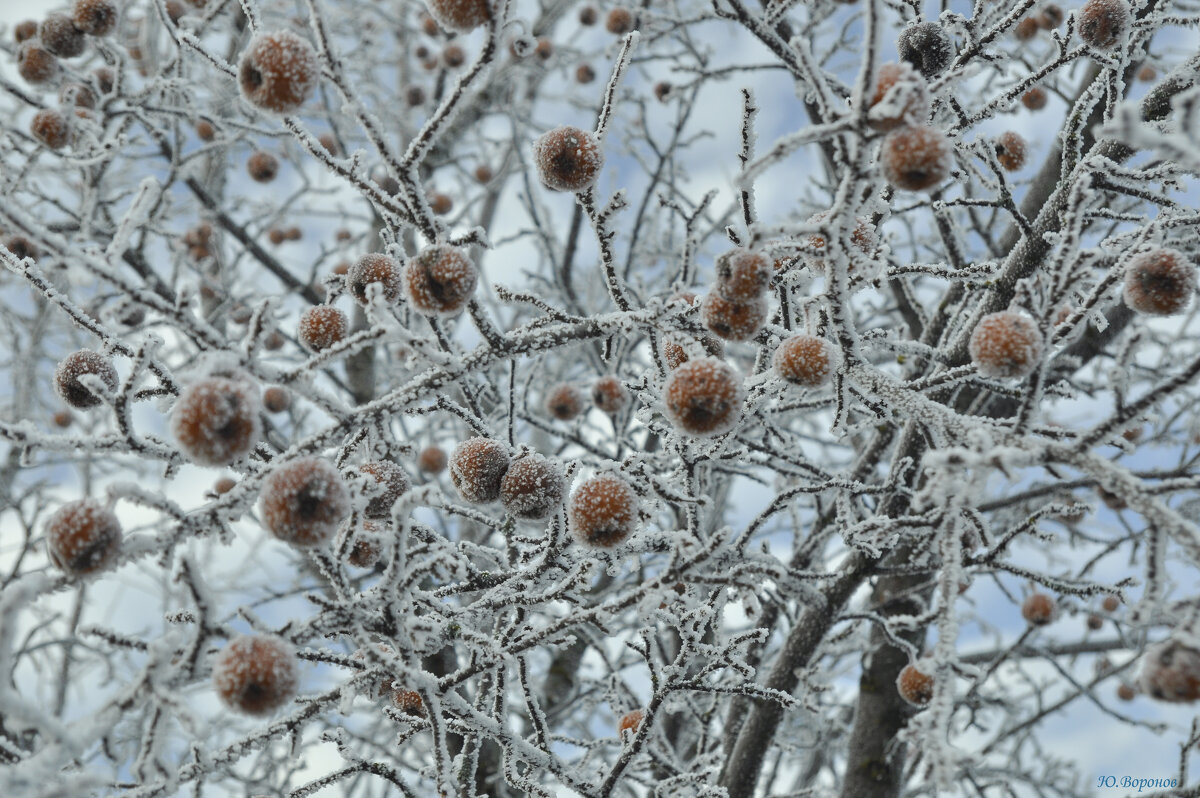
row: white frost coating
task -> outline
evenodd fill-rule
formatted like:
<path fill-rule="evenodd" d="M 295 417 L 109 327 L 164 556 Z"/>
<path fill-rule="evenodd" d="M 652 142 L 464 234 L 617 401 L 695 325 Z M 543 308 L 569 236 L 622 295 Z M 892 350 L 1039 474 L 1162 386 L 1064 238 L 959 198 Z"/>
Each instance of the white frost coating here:
<path fill-rule="evenodd" d="M 154 206 L 158 203 L 161 196 L 161 186 L 155 178 L 147 177 L 138 186 L 137 193 L 128 210 L 121 220 L 109 244 L 105 250 L 105 257 L 109 259 L 119 256 L 129 248 L 129 242 L 134 233 L 144 227 Z"/>

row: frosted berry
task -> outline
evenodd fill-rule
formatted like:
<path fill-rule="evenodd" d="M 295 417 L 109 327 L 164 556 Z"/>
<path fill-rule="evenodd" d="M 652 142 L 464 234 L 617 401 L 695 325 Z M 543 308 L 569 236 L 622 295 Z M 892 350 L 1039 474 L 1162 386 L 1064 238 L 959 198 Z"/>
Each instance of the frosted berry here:
<path fill-rule="evenodd" d="M 186 231 L 182 239 L 183 243 L 187 247 L 189 256 L 195 260 L 202 260 L 212 255 L 211 247 L 213 230 L 211 225 L 207 223 L 202 223 Z"/>
<path fill-rule="evenodd" d="M 1149 64 L 1145 64 L 1139 68 L 1136 76 L 1139 81 L 1148 82 L 1154 81 L 1157 77 L 1158 73 L 1154 66 Z"/>
<path fill-rule="evenodd" d="M 564 491 L 564 477 L 562 469 L 557 463 L 537 454 L 528 454 L 513 460 L 502 481 L 500 497 L 505 510 L 516 518 L 531 520 L 545 519 L 561 504 Z"/>
<path fill-rule="evenodd" d="M 1018 171 L 1025 165 L 1027 157 L 1027 146 L 1025 141 L 1018 133 L 1011 131 L 1007 131 L 996 138 L 994 143 L 997 159 L 1004 169 L 1011 172 Z"/>
<path fill-rule="evenodd" d="M 925 123 L 930 111 L 930 98 L 925 78 L 908 62 L 882 64 L 877 74 L 875 88 L 868 111 L 868 121 L 872 128 L 882 131 L 888 131 L 905 124 L 913 125 Z"/>
<path fill-rule="evenodd" d="M 481 437 L 474 437 L 462 442 L 455 447 L 450 457 L 450 473 L 452 481 L 460 496 L 468 503 L 484 504 L 496 501 L 500 496 L 502 482 L 511 462 L 507 447 L 496 441 Z"/>
<path fill-rule="evenodd" d="M 592 83 L 595 79 L 596 75 L 595 71 L 589 64 L 582 64 L 577 67 L 575 75 L 576 82 L 584 85 Z"/>
<path fill-rule="evenodd" d="M 454 69 L 462 66 L 466 60 L 466 54 L 462 47 L 456 44 L 449 44 L 443 50 L 441 55 L 443 63 L 449 68 Z"/>
<path fill-rule="evenodd" d="M 1047 30 L 1051 30 L 1057 28 L 1065 20 L 1065 15 L 1061 7 L 1054 4 L 1048 4 L 1042 10 L 1037 19 L 1039 26 Z"/>
<path fill-rule="evenodd" d="M 86 38 L 83 32 L 78 29 L 70 17 L 64 14 L 55 13 L 47 16 L 42 22 L 39 30 L 40 38 L 44 47 L 52 54 L 61 58 L 72 58 L 81 55 L 86 47 Z"/>
<path fill-rule="evenodd" d="M 303 457 L 282 465 L 270 473 L 264 481 L 261 494 L 261 512 L 264 523 L 274 537 L 294 547 L 308 547 L 320 545 L 330 540 L 351 509 L 350 496 L 337 470 L 329 463 L 319 457 Z"/>
<path fill-rule="evenodd" d="M 897 48 L 900 59 L 914 65 L 927 79 L 937 75 L 948 67 L 954 55 L 954 47 L 949 34 L 934 22 L 923 22 L 908 26 L 898 37 Z"/>
<path fill-rule="evenodd" d="M 426 100 L 425 90 L 420 86 L 416 85 L 410 85 L 405 92 L 405 101 L 411 107 L 421 106 Z"/>
<path fill-rule="evenodd" d="M 449 195 L 440 192 L 436 192 L 430 195 L 429 200 L 430 208 L 435 214 L 440 216 L 449 214 L 453 207 L 453 201 Z"/>
<path fill-rule="evenodd" d="M 421 14 L 420 19 L 420 24 L 423 32 L 426 36 L 435 37 L 440 33 L 437 22 L 428 14 Z"/>
<path fill-rule="evenodd" d="M 45 531 L 48 554 L 51 562 L 69 576 L 79 576 L 94 573 L 108 566 L 121 549 L 122 529 L 114 513 L 97 500 L 88 498 L 67 503 L 58 509 L 48 520 Z"/>
<path fill-rule="evenodd" d="M 268 412 L 275 413 L 281 413 L 286 411 L 290 408 L 291 402 L 291 395 L 285 388 L 278 386 L 270 386 L 263 393 L 263 406 Z"/>
<path fill-rule="evenodd" d="M 1107 490 L 1102 487 L 1097 487 L 1097 494 L 1108 509 L 1115 511 L 1120 511 L 1126 509 L 1128 505 L 1127 501 L 1121 495 Z"/>
<path fill-rule="evenodd" d="M 95 36 L 105 36 L 112 32 L 116 26 L 118 15 L 118 9 L 113 0 L 77 0 L 74 4 L 72 19 L 75 26 L 84 33 Z"/>
<path fill-rule="evenodd" d="M 1081 40 L 1087 44 L 1098 49 L 1110 49 L 1123 40 L 1131 24 L 1131 9 L 1127 0 L 1088 0 L 1077 13 L 1078 31 Z"/>
<path fill-rule="evenodd" d="M 935 187 L 948 177 L 953 163 L 953 148 L 950 142 L 939 129 L 929 126 L 906 126 L 894 130 L 885 137 L 880 156 L 884 177 L 895 188 L 910 191 L 924 191 Z"/>
<path fill-rule="evenodd" d="M 706 334 L 695 337 L 681 333 L 666 333 L 660 339 L 660 354 L 668 370 L 673 370 L 691 359 L 692 354 L 698 346 L 702 349 L 706 356 L 719 358 L 724 356 L 724 346 L 721 340 L 715 336 Z"/>
<path fill-rule="evenodd" d="M 271 351 L 275 351 L 281 349 L 285 342 L 284 338 L 278 331 L 274 330 L 262 339 L 264 348 Z"/>
<path fill-rule="evenodd" d="M 623 35 L 633 30 L 635 22 L 633 13 L 629 9 L 622 7 L 616 7 L 611 10 L 606 18 L 605 27 L 608 32 L 617 35 Z"/>
<path fill-rule="evenodd" d="M 360 305 L 367 306 L 369 299 L 368 289 L 372 285 L 378 286 L 378 292 L 386 304 L 393 304 L 399 299 L 402 287 L 400 265 L 392 258 L 387 255 L 378 253 L 370 253 L 361 257 L 346 270 L 345 284 L 347 290 Z"/>
<path fill-rule="evenodd" d="M 475 291 L 478 278 L 477 270 L 465 251 L 446 244 L 438 244 L 426 248 L 405 265 L 403 276 L 409 300 L 417 310 L 427 314 L 454 315 L 461 312 Z"/>
<path fill-rule="evenodd" d="M 667 379 L 663 393 L 666 416 L 675 427 L 692 436 L 715 436 L 729 432 L 742 417 L 742 404 L 744 393 L 741 379 L 735 370 L 724 361 L 712 356 L 687 361 L 674 370 Z"/>
<path fill-rule="evenodd" d="M 97 376 L 110 393 L 117 389 L 118 379 L 117 373 L 111 361 L 106 357 L 94 351 L 84 349 L 72 353 L 59 362 L 55 373 L 54 382 L 57 393 L 69 405 L 77 409 L 84 409 L 100 405 L 102 400 L 80 381 L 80 377 L 91 375 Z"/>
<path fill-rule="evenodd" d="M 381 554 L 381 542 L 377 533 L 378 527 L 375 523 L 366 520 L 363 524 L 363 529 L 355 538 L 354 543 L 347 556 L 347 561 L 353 566 L 359 568 L 372 568 L 378 561 Z"/>
<path fill-rule="evenodd" d="M 1035 86 L 1024 92 L 1021 98 L 1021 102 L 1027 109 L 1036 111 L 1044 108 L 1048 100 L 1048 96 L 1045 90 L 1039 87 Z"/>
<path fill-rule="evenodd" d="M 631 734 L 636 734 L 640 727 L 644 718 L 644 711 L 641 709 L 636 709 L 625 714 L 621 718 L 618 724 L 618 733 L 623 736 L 627 731 Z"/>
<path fill-rule="evenodd" d="M 721 253 L 716 260 L 716 282 L 714 291 L 726 299 L 735 302 L 745 302 L 760 296 L 768 289 L 773 270 L 773 264 L 763 254 L 740 248 Z"/>
<path fill-rule="evenodd" d="M 349 326 L 347 317 L 342 311 L 332 305 L 318 305 L 308 309 L 301 315 L 297 330 L 298 339 L 308 349 L 313 352 L 323 351 L 345 338 Z"/>
<path fill-rule="evenodd" d="M 427 0 L 427 6 L 431 15 L 441 27 L 449 31 L 466 33 L 488 22 L 491 16 L 491 12 L 487 0 Z"/>
<path fill-rule="evenodd" d="M 23 260 L 27 258 L 32 259 L 36 259 L 39 253 L 37 247 L 31 240 L 24 236 L 20 235 L 11 235 L 3 241 L 3 246 L 11 252 L 17 258 Z"/>
<path fill-rule="evenodd" d="M 34 20 L 24 20 L 14 25 L 14 40 L 19 44 L 38 36 L 38 23 Z"/>
<path fill-rule="evenodd" d="M 214 688 L 218 696 L 227 707 L 250 716 L 264 716 L 283 706 L 296 694 L 298 682 L 298 661 L 293 647 L 280 638 L 270 635 L 244 635 L 234 639 L 215 656 L 212 667 Z"/>
<path fill-rule="evenodd" d="M 839 350 L 827 340 L 816 336 L 800 334 L 785 339 L 776 350 L 772 359 L 772 364 L 780 377 L 794 384 L 807 388 L 816 388 L 827 384 L 840 364 L 841 358 Z"/>
<path fill-rule="evenodd" d="M 1140 254 L 1133 258 L 1126 269 L 1123 294 L 1125 303 L 1133 310 L 1147 315 L 1162 316 L 1178 314 L 1188 307 L 1196 287 L 1196 268 L 1182 252 L 1168 248 L 1161 248 Z"/>
<path fill-rule="evenodd" d="M 485 185 L 491 182 L 494 178 L 494 174 L 490 166 L 483 164 L 479 164 L 474 171 L 474 177 L 477 182 Z"/>
<path fill-rule="evenodd" d="M 393 504 L 410 488 L 410 481 L 407 474 L 399 465 L 389 461 L 381 460 L 364 464 L 358 469 L 361 473 L 373 478 L 374 483 L 369 490 L 369 499 L 364 513 L 368 518 L 385 519 L 390 517 Z"/>
<path fill-rule="evenodd" d="M 22 45 L 18 53 L 18 72 L 25 81 L 31 84 L 40 84 L 52 81 L 59 75 L 60 69 L 59 61 L 50 52 L 35 41 L 30 41 Z"/>
<path fill-rule="evenodd" d="M 213 492 L 217 495 L 223 495 L 229 493 L 237 484 L 231 477 L 221 477 L 214 483 Z"/>
<path fill-rule="evenodd" d="M 561 126 L 544 134 L 536 140 L 533 146 L 534 159 L 542 183 L 551 190 L 576 192 L 583 191 L 594 183 L 604 163 L 604 156 L 599 142 L 592 133 L 570 126 Z"/>
<path fill-rule="evenodd" d="M 969 341 L 969 353 L 979 372 L 985 377 L 1004 379 L 1018 379 L 1026 377 L 1033 372 L 1041 361 L 1044 347 L 1044 339 L 1034 320 L 1024 313 L 1013 311 L 1001 311 L 983 316 L 974 330 Z"/>
<path fill-rule="evenodd" d="M 96 104 L 96 96 L 91 87 L 85 84 L 76 82 L 71 82 L 63 85 L 59 92 L 59 102 L 65 106 L 71 106 L 90 109 L 94 109 Z"/>
<path fill-rule="evenodd" d="M 708 330 L 723 339 L 736 342 L 749 340 L 756 336 L 766 322 L 768 313 L 768 304 L 766 298 L 761 296 L 744 302 L 732 302 L 721 297 L 715 290 L 703 297 L 700 314 L 702 322 Z"/>
<path fill-rule="evenodd" d="M 1135 688 L 1127 684 L 1120 684 L 1116 692 L 1118 698 L 1123 701 L 1132 701 L 1136 696 L 1136 692 Z"/>
<path fill-rule="evenodd" d="M 934 682 L 933 677 L 921 671 L 913 663 L 904 667 L 899 674 L 896 681 L 897 689 L 901 697 L 908 703 L 917 707 L 925 707 L 933 698 Z"/>
<path fill-rule="evenodd" d="M 1023 617 L 1031 626 L 1044 626 L 1053 622 L 1057 615 L 1057 606 L 1054 600 L 1048 595 L 1035 592 L 1028 596 L 1023 603 L 1021 611 Z"/>
<path fill-rule="evenodd" d="M 1105 611 L 1110 613 L 1114 612 L 1119 608 L 1120 602 L 1119 598 L 1114 595 L 1107 595 L 1102 601 L 1102 607 Z"/>
<path fill-rule="evenodd" d="M 629 394 L 622 382 L 616 376 L 607 376 L 599 379 L 593 384 L 591 392 L 593 403 L 599 410 L 610 415 L 614 415 L 620 412 L 629 402 Z"/>
<path fill-rule="evenodd" d="M 614 474 L 600 474 L 583 482 L 570 497 L 567 509 L 568 525 L 573 535 L 584 544 L 609 548 L 619 544 L 634 531 L 638 518 L 638 501 L 636 493 L 626 481 Z"/>
<path fill-rule="evenodd" d="M 406 714 L 414 716 L 420 716 L 424 714 L 424 708 L 423 701 L 420 695 L 417 691 L 396 688 L 391 691 L 391 699 L 393 704 L 397 709 Z"/>
<path fill-rule="evenodd" d="M 272 181 L 278 173 L 279 167 L 278 159 L 269 152 L 259 150 L 252 153 L 247 160 L 247 171 L 251 178 L 257 182 L 264 183 Z"/>
<path fill-rule="evenodd" d="M 586 26 L 593 26 L 598 20 L 598 12 L 594 7 L 589 5 L 584 7 L 579 10 L 578 17 L 580 24 Z"/>
<path fill-rule="evenodd" d="M 1166 640 L 1152 647 L 1146 653 L 1139 680 L 1143 692 L 1158 700 L 1175 703 L 1191 703 L 1200 699 L 1200 652 L 1175 640 Z"/>
<path fill-rule="evenodd" d="M 447 467 L 448 458 L 444 450 L 436 446 L 430 446 L 423 449 L 419 454 L 417 460 L 418 469 L 422 472 L 427 474 L 434 475 L 443 471 Z"/>
<path fill-rule="evenodd" d="M 60 410 L 53 413 L 52 420 L 56 427 L 64 429 L 70 427 L 73 421 L 73 419 L 69 411 L 64 410 Z"/>
<path fill-rule="evenodd" d="M 176 401 L 171 418 L 171 430 L 182 451 L 192 462 L 206 466 L 225 466 L 250 453 L 261 438 L 260 405 L 256 388 L 246 380 L 221 376 L 210 376 L 187 387 Z"/>
<path fill-rule="evenodd" d="M 583 411 L 585 398 L 581 390 L 572 383 L 560 383 L 552 388 L 545 398 L 545 406 L 547 413 L 556 419 L 563 421 L 569 421 L 575 418 Z"/>
<path fill-rule="evenodd" d="M 547 38 L 540 38 L 537 42 L 534 53 L 540 60 L 545 61 L 549 60 L 553 54 L 553 45 Z"/>
<path fill-rule="evenodd" d="M 263 110 L 280 114 L 292 113 L 305 103 L 315 89 L 319 75 L 319 68 L 315 51 L 307 41 L 288 31 L 276 31 L 269 33 L 260 33 L 251 40 L 240 61 L 238 79 L 243 96 L 252 104 Z"/>
<path fill-rule="evenodd" d="M 1015 38 L 1019 41 L 1028 41 L 1033 39 L 1038 33 L 1040 26 L 1038 20 L 1033 17 L 1025 17 L 1015 26 L 1014 31 Z"/>
<path fill-rule="evenodd" d="M 1103 625 L 1103 620 L 1100 615 L 1092 614 L 1087 615 L 1086 624 L 1088 629 L 1094 631 L 1102 629 Z"/>
<path fill-rule="evenodd" d="M 656 98 L 660 103 L 666 103 L 672 94 L 672 86 L 669 82 L 661 81 L 656 83 L 653 89 L 653 92 Z"/>
<path fill-rule="evenodd" d="M 51 149 L 63 149 L 70 141 L 70 124 L 68 118 L 58 110 L 52 109 L 42 109 L 35 114 L 31 122 L 30 132 L 40 143 Z"/>
<path fill-rule="evenodd" d="M 285 231 L 279 228 L 271 228 L 268 232 L 268 239 L 272 245 L 280 245 L 286 241 L 286 235 Z"/>

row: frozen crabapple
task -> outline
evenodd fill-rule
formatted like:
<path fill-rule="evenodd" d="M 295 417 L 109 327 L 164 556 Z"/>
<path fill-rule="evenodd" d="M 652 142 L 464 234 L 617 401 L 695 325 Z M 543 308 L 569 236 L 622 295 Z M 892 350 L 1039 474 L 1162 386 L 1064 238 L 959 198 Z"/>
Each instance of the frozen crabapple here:
<path fill-rule="evenodd" d="M 70 427 L 73 421 L 73 418 L 68 410 L 59 410 L 54 413 L 52 417 L 52 421 L 56 427 L 64 429 Z"/>
<path fill-rule="evenodd" d="M 426 4 L 431 16 L 443 29 L 453 32 L 467 33 L 488 22 L 492 14 L 487 0 L 426 0 Z"/>
<path fill-rule="evenodd" d="M 453 201 L 449 195 L 439 192 L 434 192 L 429 197 L 429 205 L 434 214 L 441 216 L 446 215 L 453 209 Z"/>
<path fill-rule="evenodd" d="M 553 45 L 548 38 L 539 38 L 535 47 L 534 53 L 540 60 L 545 61 L 549 60 L 553 55 L 554 50 Z"/>
<path fill-rule="evenodd" d="M 908 62 L 882 64 L 878 70 L 874 92 L 868 109 L 868 122 L 872 128 L 882 131 L 889 131 L 902 125 L 923 124 L 930 113 L 930 99 L 926 81 L 922 75 Z"/>
<path fill-rule="evenodd" d="M 296 693 L 299 679 L 298 660 L 292 646 L 275 635 L 242 635 L 230 641 L 214 658 L 212 668 L 213 685 L 218 697 L 229 708 L 250 716 L 265 716 L 286 704 Z"/>
<path fill-rule="evenodd" d="M 77 409 L 87 409 L 101 404 L 102 400 L 79 380 L 86 375 L 92 375 L 98 378 L 109 392 L 116 391 L 118 384 L 118 376 L 111 360 L 99 353 L 92 350 L 83 349 L 75 352 L 62 359 L 57 366 L 54 379 L 55 388 L 60 397 L 70 406 Z"/>
<path fill-rule="evenodd" d="M 294 547 L 303 548 L 324 544 L 332 538 L 351 508 L 350 496 L 336 468 L 320 457 L 310 456 L 296 459 L 274 469 L 264 480 L 260 500 L 260 510 L 265 525 L 274 537 Z"/>
<path fill-rule="evenodd" d="M 359 568 L 372 568 L 378 561 L 381 554 L 381 542 L 378 532 L 378 525 L 370 521 L 365 521 L 361 532 L 357 535 L 347 555 L 347 561 L 353 566 Z"/>
<path fill-rule="evenodd" d="M 47 16 L 40 25 L 39 34 L 43 46 L 52 54 L 61 58 L 73 58 L 82 54 L 86 47 L 86 38 L 83 32 L 77 28 L 69 15 L 54 13 Z"/>
<path fill-rule="evenodd" d="M 96 572 L 108 566 L 119 552 L 122 540 L 122 530 L 116 515 L 102 503 L 94 499 L 86 498 L 64 504 L 49 519 L 45 528 L 46 544 L 50 561 L 69 576 L 82 576 Z"/>
<path fill-rule="evenodd" d="M 391 699 L 394 706 L 400 711 L 412 716 L 422 716 L 424 713 L 424 706 L 420 693 L 414 690 L 398 688 L 393 688 L 391 692 Z"/>
<path fill-rule="evenodd" d="M 1006 131 L 995 139 L 994 146 L 997 158 L 1002 168 L 1009 172 L 1019 171 L 1025 164 L 1027 156 L 1027 145 L 1024 139 L 1017 133 L 1013 131 Z"/>
<path fill-rule="evenodd" d="M 39 44 L 36 39 L 23 44 L 18 52 L 18 73 L 26 82 L 36 85 L 53 81 L 59 74 L 61 68 L 59 62 L 55 56 Z"/>
<path fill-rule="evenodd" d="M 742 248 L 738 248 L 724 252 L 715 260 L 716 280 L 714 291 L 726 299 L 735 302 L 745 302 L 760 296 L 768 289 L 773 270 L 773 264 L 763 254 Z"/>
<path fill-rule="evenodd" d="M 1040 110 L 1046 106 L 1048 100 L 1048 96 L 1045 90 L 1040 87 L 1034 86 L 1023 93 L 1021 100 L 1022 104 L 1028 109 L 1033 111 Z"/>
<path fill-rule="evenodd" d="M 672 85 L 668 82 L 664 81 L 660 81 L 655 84 L 653 91 L 656 98 L 660 103 L 664 103 L 668 101 L 672 93 Z"/>
<path fill-rule="evenodd" d="M 591 394 L 594 405 L 603 412 L 610 415 L 614 415 L 620 412 L 629 402 L 629 394 L 624 385 L 619 378 L 610 375 L 598 379 L 592 384 Z"/>
<path fill-rule="evenodd" d="M 473 504 L 486 504 L 496 501 L 500 496 L 502 482 L 511 462 L 507 447 L 500 442 L 481 437 L 473 437 L 459 443 L 451 453 L 449 463 L 451 480 L 462 499 Z"/>
<path fill-rule="evenodd" d="M 689 360 L 671 372 L 664 386 L 663 394 L 666 416 L 675 427 L 689 435 L 704 437 L 723 435 L 733 429 L 742 417 L 743 387 L 741 378 L 731 366 L 719 358 L 706 357 Z"/>
<path fill-rule="evenodd" d="M 238 79 L 242 94 L 248 102 L 262 110 L 278 114 L 289 114 L 299 109 L 314 92 L 319 76 L 319 67 L 315 51 L 309 43 L 290 31 L 282 30 L 256 34 L 249 43 L 239 63 Z"/>
<path fill-rule="evenodd" d="M 1186 645 L 1179 641 L 1170 639 L 1159 643 L 1146 651 L 1139 680 L 1143 692 L 1158 700 L 1175 703 L 1191 703 L 1200 699 L 1200 651 Z"/>
<path fill-rule="evenodd" d="M 262 401 L 264 408 L 271 413 L 281 413 L 287 411 L 291 405 L 291 394 L 287 389 L 280 386 L 271 386 L 264 390 Z"/>
<path fill-rule="evenodd" d="M 547 187 L 555 191 L 577 192 L 585 190 L 594 183 L 604 163 L 604 156 L 599 141 L 592 133 L 572 126 L 560 126 L 545 133 L 534 142 L 533 154 L 541 182 Z"/>
<path fill-rule="evenodd" d="M 222 466 L 227 465 L 250 453 L 261 438 L 260 403 L 256 387 L 245 379 L 222 376 L 209 376 L 187 387 L 175 402 L 171 417 L 171 431 L 181 450 L 194 463 L 206 466 Z"/>
<path fill-rule="evenodd" d="M 577 67 L 575 74 L 575 79 L 577 83 L 585 85 L 594 82 L 596 75 L 595 70 L 588 64 L 582 64 Z"/>
<path fill-rule="evenodd" d="M 633 30 L 635 23 L 633 12 L 627 8 L 621 7 L 612 8 L 606 18 L 605 25 L 605 29 L 610 33 L 617 35 L 623 35 Z"/>
<path fill-rule="evenodd" d="M 575 418 L 583 411 L 585 399 L 582 391 L 575 385 L 571 383 L 560 383 L 552 388 L 545 397 L 544 404 L 547 413 L 554 418 L 563 421 L 569 421 Z"/>
<path fill-rule="evenodd" d="M 478 164 L 473 173 L 475 180 L 482 185 L 486 185 L 492 181 L 494 177 L 493 169 L 486 164 Z"/>
<path fill-rule="evenodd" d="M 582 543 L 593 546 L 608 548 L 618 545 L 634 531 L 638 518 L 638 500 L 633 488 L 623 479 L 614 473 L 602 473 L 585 481 L 572 493 L 567 506 L 568 526 L 573 535 Z"/>
<path fill-rule="evenodd" d="M 1061 25 L 1065 18 L 1064 12 L 1058 5 L 1052 4 L 1045 5 L 1037 18 L 1039 26 L 1046 30 L 1051 30 L 1056 28 Z"/>
<path fill-rule="evenodd" d="M 349 325 L 346 314 L 332 305 L 318 305 L 307 309 L 301 315 L 297 329 L 298 339 L 306 348 L 315 353 L 327 349 L 346 337 Z"/>
<path fill-rule="evenodd" d="M 38 36 L 38 23 L 34 20 L 23 20 L 15 25 L 13 31 L 15 43 L 19 44 Z"/>
<path fill-rule="evenodd" d="M 92 88 L 85 84 L 77 82 L 68 82 L 61 87 L 59 93 L 59 101 L 63 106 L 94 109 L 96 104 L 96 95 Z"/>
<path fill-rule="evenodd" d="M 742 302 L 729 301 L 715 291 L 711 291 L 702 299 L 700 314 L 702 322 L 706 328 L 719 337 L 728 341 L 740 342 L 754 338 L 766 323 L 768 312 L 768 303 L 766 298 L 761 296 Z"/>
<path fill-rule="evenodd" d="M 264 183 L 272 181 L 279 172 L 279 163 L 277 158 L 269 152 L 258 150 L 251 154 L 246 163 L 247 171 L 251 178 L 257 182 Z"/>
<path fill-rule="evenodd" d="M 1146 315 L 1161 316 L 1175 315 L 1187 308 L 1196 289 L 1196 268 L 1182 252 L 1169 248 L 1158 248 L 1135 256 L 1126 268 L 1123 292 L 1124 302 L 1133 310 Z"/>
<path fill-rule="evenodd" d="M 953 148 L 951 143 L 941 131 L 934 127 L 922 125 L 901 127 L 889 133 L 883 141 L 880 157 L 884 178 L 895 188 L 910 191 L 923 191 L 932 189 L 944 181 L 949 175 L 953 162 Z"/>
<path fill-rule="evenodd" d="M 1158 73 L 1154 66 L 1150 64 L 1145 64 L 1140 67 L 1136 75 L 1137 79 L 1144 82 L 1153 82 L 1157 77 Z"/>
<path fill-rule="evenodd" d="M 1120 599 L 1115 595 L 1106 595 L 1102 601 L 1102 608 L 1107 612 L 1111 613 L 1116 611 L 1120 605 Z"/>
<path fill-rule="evenodd" d="M 1128 684 L 1121 683 L 1116 692 L 1118 698 L 1123 701 L 1132 701 L 1137 695 L 1135 688 Z"/>
<path fill-rule="evenodd" d="M 1057 615 L 1057 606 L 1053 598 L 1044 593 L 1034 592 L 1027 597 L 1023 603 L 1021 610 L 1022 617 L 1032 626 L 1044 626 L 1053 622 Z"/>
<path fill-rule="evenodd" d="M 901 697 L 912 706 L 925 707 L 933 697 L 934 683 L 933 677 L 923 672 L 915 665 L 910 663 L 903 668 L 899 674 L 896 681 L 897 689 Z"/>
<path fill-rule="evenodd" d="M 463 48 L 456 44 L 448 44 L 442 51 L 441 55 L 442 61 L 446 67 L 452 69 L 460 67 L 466 62 L 466 54 Z"/>
<path fill-rule="evenodd" d="M 636 734 L 639 729 L 644 718 L 644 711 L 641 709 L 635 709 L 623 715 L 620 719 L 618 725 L 618 731 L 619 735 L 623 735 L 627 732 L 631 734 Z"/>
<path fill-rule="evenodd" d="M 28 259 L 37 259 L 39 253 L 35 244 L 27 237 L 20 235 L 12 235 L 3 240 L 3 246 L 7 249 L 17 258 L 21 260 Z"/>
<path fill-rule="evenodd" d="M 368 253 L 357 260 L 345 271 L 345 284 L 347 290 L 359 304 L 365 306 L 369 304 L 369 289 L 371 285 L 379 285 L 379 293 L 385 303 L 391 305 L 399 299 L 402 289 L 400 265 L 390 256 L 380 253 Z"/>
<path fill-rule="evenodd" d="M 722 341 L 715 336 L 708 334 L 696 336 L 675 332 L 663 334 L 660 338 L 659 348 L 664 364 L 668 370 L 674 370 L 691 359 L 691 353 L 698 348 L 702 349 L 706 356 L 719 358 L 724 356 L 724 346 Z"/>
<path fill-rule="evenodd" d="M 506 511 L 514 517 L 527 520 L 540 520 L 546 518 L 561 504 L 564 490 L 564 474 L 559 464 L 539 454 L 531 453 L 517 458 L 512 461 L 501 482 L 500 499 Z"/>
<path fill-rule="evenodd" d="M 1014 36 L 1019 41 L 1030 41 L 1036 36 L 1040 28 L 1038 20 L 1033 17 L 1025 17 L 1018 22 L 1014 29 Z"/>
<path fill-rule="evenodd" d="M 779 376 L 791 383 L 810 389 L 820 387 L 828 383 L 841 362 L 841 355 L 838 349 L 826 339 L 814 335 L 798 334 L 785 339 L 776 350 L 772 358 L 772 364 Z"/>
<path fill-rule="evenodd" d="M 1103 628 L 1103 619 L 1099 615 L 1092 613 L 1087 616 L 1086 623 L 1088 629 L 1094 631 L 1099 630 Z"/>
<path fill-rule="evenodd" d="M 598 20 L 598 11 L 592 6 L 588 5 L 580 8 L 578 15 L 578 19 L 581 25 L 588 26 L 595 25 Z"/>
<path fill-rule="evenodd" d="M 434 475 L 440 473 L 446 468 L 448 461 L 448 457 L 445 451 L 439 447 L 435 446 L 428 446 L 421 450 L 417 459 L 417 466 L 420 471 L 427 474 Z"/>
<path fill-rule="evenodd" d="M 447 244 L 438 244 L 427 247 L 406 263 L 403 273 L 403 277 L 409 300 L 418 311 L 432 315 L 452 316 L 460 313 L 474 293 L 478 278 L 477 270 L 465 251 Z"/>
<path fill-rule="evenodd" d="M 1128 504 L 1125 498 L 1118 494 L 1097 485 L 1097 493 L 1104 505 L 1111 510 L 1116 511 L 1120 511 L 1127 508 Z"/>
<path fill-rule="evenodd" d="M 72 20 L 76 28 L 86 34 L 94 36 L 106 36 L 115 29 L 118 17 L 118 7 L 112 0 L 76 0 L 73 7 Z"/>
<path fill-rule="evenodd" d="M 66 147 L 70 141 L 71 126 L 67 116 L 55 109 L 42 109 L 35 114 L 31 122 L 30 129 L 31 135 L 47 148 L 57 150 Z"/>
<path fill-rule="evenodd" d="M 375 484 L 371 487 L 367 504 L 363 513 L 369 518 L 385 519 L 390 517 L 393 504 L 410 488 L 410 481 L 406 472 L 398 465 L 390 461 L 381 460 L 365 463 L 358 468 L 360 472 L 372 478 Z"/>
<path fill-rule="evenodd" d="M 1077 13 L 1078 32 L 1081 40 L 1093 47 L 1103 50 L 1111 49 L 1123 40 L 1130 26 L 1132 13 L 1128 0 L 1088 0 Z"/>
<path fill-rule="evenodd" d="M 927 79 L 936 76 L 948 67 L 954 55 L 954 47 L 949 35 L 937 22 L 928 21 L 910 25 L 901 32 L 897 42 L 897 49 L 900 59 L 914 65 Z"/>
<path fill-rule="evenodd" d="M 979 372 L 986 377 L 1000 379 L 1019 379 L 1029 376 L 1041 362 L 1044 346 L 1044 339 L 1034 319 L 1019 311 L 1006 310 L 985 315 L 976 326 L 969 341 L 969 353 Z"/>

